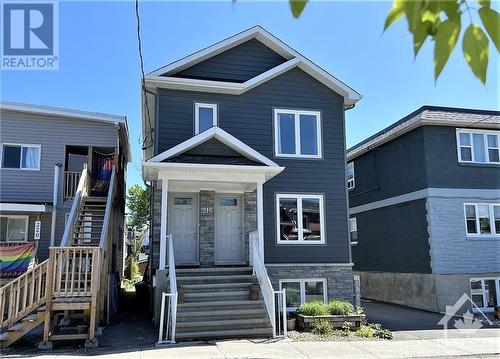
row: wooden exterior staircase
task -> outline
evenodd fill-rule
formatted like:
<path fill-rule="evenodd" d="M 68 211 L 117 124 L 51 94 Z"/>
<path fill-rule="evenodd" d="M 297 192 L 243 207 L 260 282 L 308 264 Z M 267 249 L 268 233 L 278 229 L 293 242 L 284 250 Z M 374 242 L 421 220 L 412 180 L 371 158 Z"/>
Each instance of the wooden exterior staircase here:
<path fill-rule="evenodd" d="M 103 198 L 88 196 L 90 184 L 90 172 L 85 168 L 82 173 L 60 247 L 50 247 L 49 258 L 9 283 L 0 289 L 0 348 L 5 348 L 39 325 L 44 325 L 43 339 L 38 348 L 50 349 L 54 340 L 85 340 L 87 348 L 97 346 L 96 328 L 104 318 L 108 293 L 109 274 L 111 270 L 110 256 L 112 243 L 112 228 L 111 223 L 115 192 L 116 172 L 113 166 L 107 197 Z"/>

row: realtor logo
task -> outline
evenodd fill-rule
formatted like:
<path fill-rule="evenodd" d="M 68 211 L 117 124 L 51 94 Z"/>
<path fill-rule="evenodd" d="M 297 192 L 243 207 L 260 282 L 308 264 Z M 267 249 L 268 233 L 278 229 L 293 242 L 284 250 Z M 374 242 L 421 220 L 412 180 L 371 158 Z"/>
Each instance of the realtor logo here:
<path fill-rule="evenodd" d="M 3 30 L 2 43 L 2 58 L 1 67 L 5 70 L 9 69 L 14 70 L 54 70 L 58 69 L 58 11 L 57 2 L 49 1 L 30 2 L 18 1 L 3 1 L 1 18 Z"/>

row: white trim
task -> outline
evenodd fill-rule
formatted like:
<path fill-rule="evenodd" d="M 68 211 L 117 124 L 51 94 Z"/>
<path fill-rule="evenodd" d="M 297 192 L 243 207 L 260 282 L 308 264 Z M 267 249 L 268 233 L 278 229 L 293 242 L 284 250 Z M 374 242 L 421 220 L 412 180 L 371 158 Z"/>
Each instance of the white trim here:
<path fill-rule="evenodd" d="M 356 217 L 352 217 L 350 218 L 349 219 L 349 230 L 351 245 L 357 245 L 358 243 L 358 241 L 357 240 L 353 241 L 352 238 L 352 233 L 355 232 L 357 233 L 358 232 L 357 225 L 357 219 Z"/>
<path fill-rule="evenodd" d="M 347 163 L 346 169 L 347 175 L 347 186 L 348 190 L 354 189 L 355 187 L 355 168 L 354 161 L 350 161 L 352 162 Z M 352 179 L 349 179 L 349 172 L 352 167 Z"/>
<path fill-rule="evenodd" d="M 205 142 L 210 139 L 214 138 L 243 155 L 251 159 L 272 167 L 279 167 L 276 163 L 261 154 L 252 148 L 228 133 L 217 126 L 211 128 L 167 150 L 147 160 L 147 163 L 158 163 L 187 151 Z M 197 164 L 198 168 L 201 164 Z"/>
<path fill-rule="evenodd" d="M 493 280 L 495 284 L 497 306 L 500 305 L 500 277 L 471 277 L 469 280 L 469 286 L 470 298 L 474 304 L 472 308 L 472 312 L 493 312 L 495 307 L 490 307 L 484 306 L 487 302 L 487 299 L 485 287 L 485 280 Z M 473 294 L 471 286 L 472 281 L 481 281 L 481 293 L 482 295 L 483 307 L 476 306 L 472 298 Z M 476 295 L 480 293 L 473 293 Z"/>
<path fill-rule="evenodd" d="M 161 208 L 160 215 L 161 213 L 160 234 L 160 245 L 159 266 L 159 270 L 165 270 L 166 266 L 167 248 L 167 233 L 168 199 L 168 180 L 164 179 L 161 182 Z"/>
<path fill-rule="evenodd" d="M 258 181 L 256 188 L 257 215 L 257 227 L 259 246 L 260 257 L 263 263 L 265 263 L 264 260 L 265 251 L 264 250 L 264 211 L 263 188 L 263 183 Z M 250 242 L 250 246 L 252 245 Z"/>
<path fill-rule="evenodd" d="M 325 224 L 324 195 L 320 194 L 297 194 L 277 193 L 275 201 L 276 205 L 276 243 L 279 245 L 317 245 L 326 243 Z M 302 199 L 308 199 L 306 198 L 319 199 L 320 223 L 320 241 L 305 241 L 303 238 L 303 222 Z M 298 241 L 293 241 L 281 240 L 281 232 L 280 209 L 280 198 L 292 198 L 297 200 L 297 217 L 298 221 L 297 225 L 298 235 Z"/>
<path fill-rule="evenodd" d="M 0 168 L 7 170 L 12 170 L 33 171 L 40 171 L 41 165 L 41 144 L 34 144 L 16 143 L 2 142 L 0 145 Z M 19 147 L 21 148 L 19 162 L 19 168 L 15 167 L 3 167 L 4 146 Z M 23 152 L 23 148 L 38 148 L 38 168 L 22 168 Z"/>
<path fill-rule="evenodd" d="M 212 127 L 217 126 L 218 124 L 218 108 L 217 104 L 195 102 L 195 135 L 199 134 L 200 133 L 199 128 L 199 109 L 202 108 L 211 108 L 213 111 L 212 123 Z"/>
<path fill-rule="evenodd" d="M 495 165 L 500 165 L 500 161 L 496 162 L 490 160 L 489 155 L 489 148 L 496 149 L 499 153 L 500 158 L 500 131 L 484 130 L 470 129 L 456 128 L 456 139 L 458 162 L 461 163 L 482 164 Z M 482 134 L 484 142 L 484 147 L 483 149 L 485 158 L 485 162 L 476 161 L 475 156 L 475 148 L 473 138 L 473 134 Z M 465 147 L 470 148 L 471 152 L 471 161 L 463 160 L 461 156 L 461 147 Z M 469 134 L 470 145 L 460 145 L 460 134 Z M 497 140 L 497 147 L 488 147 L 488 135 L 496 136 Z"/>
<path fill-rule="evenodd" d="M 465 228 L 466 238 L 496 238 L 500 239 L 500 228 L 496 228 L 495 218 L 494 213 L 494 207 L 500 207 L 500 202 L 496 203 L 470 203 L 468 202 L 463 204 L 464 212 Z M 488 211 L 491 233 L 480 233 L 480 219 L 478 211 L 478 207 L 479 205 L 488 207 Z M 466 207 L 469 206 L 473 206 L 475 211 L 475 220 L 477 233 L 469 233 L 467 229 L 467 216 Z"/>
<path fill-rule="evenodd" d="M 293 110 L 289 109 L 275 108 L 273 112 L 274 134 L 274 153 L 275 157 L 290 158 L 322 158 L 322 137 L 321 114 L 319 111 L 302 110 Z M 300 127 L 300 115 L 310 115 L 316 117 L 316 144 L 318 153 L 314 155 L 304 154 L 300 153 L 301 136 Z M 288 154 L 280 153 L 280 127 L 278 121 L 278 114 L 290 114 L 294 115 L 295 150 L 295 154 Z"/>
<path fill-rule="evenodd" d="M 4 217 L 8 219 L 7 222 L 6 235 L 7 237 L 9 225 L 9 220 L 10 218 L 23 219 L 25 220 L 25 239 L 21 241 L 17 240 L 15 241 L 11 241 L 6 237 L 5 243 L 25 243 L 28 241 L 29 223 L 29 216 L 25 215 L 6 215 L 2 214 L 1 216 L 0 214 L 0 218 Z"/>
<path fill-rule="evenodd" d="M 13 203 L 0 203 L 0 211 L 7 211 L 28 212 L 45 212 L 46 210 L 46 205 L 39 204 L 35 204 Z"/>
<path fill-rule="evenodd" d="M 258 40 L 282 56 L 288 61 L 281 65 L 271 70 L 266 72 L 266 75 L 258 79 L 262 74 L 254 78 L 255 84 L 247 84 L 248 87 L 255 86 L 277 75 L 277 73 L 284 72 L 286 68 L 298 66 L 324 84 L 343 96 L 346 104 L 353 104 L 361 99 L 361 95 L 341 81 L 312 62 L 271 34 L 259 26 L 255 26 L 192 54 L 147 74 L 146 81 L 163 79 L 172 79 L 171 75 L 223 52 L 253 38 Z M 295 60 L 295 62 L 290 62 L 290 60 Z"/>
<path fill-rule="evenodd" d="M 321 282 L 323 285 L 323 300 L 326 304 L 328 300 L 327 289 L 327 282 L 326 278 L 307 278 L 305 279 L 301 278 L 293 279 L 279 279 L 279 290 L 283 290 L 282 283 L 299 283 L 300 293 L 300 300 L 301 304 L 306 303 L 305 282 Z M 299 307 L 291 307 L 287 306 L 287 311 L 296 311 Z"/>

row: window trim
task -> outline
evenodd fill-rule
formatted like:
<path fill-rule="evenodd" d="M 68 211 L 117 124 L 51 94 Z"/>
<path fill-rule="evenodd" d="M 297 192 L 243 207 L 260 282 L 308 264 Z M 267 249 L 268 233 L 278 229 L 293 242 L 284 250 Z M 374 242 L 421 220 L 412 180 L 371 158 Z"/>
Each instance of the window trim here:
<path fill-rule="evenodd" d="M 299 283 L 300 297 L 301 304 L 305 304 L 305 283 L 314 281 L 323 283 L 323 295 L 324 299 L 323 300 L 325 304 L 328 302 L 328 295 L 327 291 L 328 287 L 326 278 L 289 278 L 285 279 L 279 279 L 279 285 L 280 291 L 283 290 L 282 283 Z M 287 311 L 296 311 L 299 307 L 287 307 Z M 285 299 L 286 302 L 286 296 Z"/>
<path fill-rule="evenodd" d="M 40 171 L 41 167 L 41 144 L 33 144 L 17 143 L 13 143 L 3 142 L 1 143 L 0 144 L 0 168 L 1 168 L 5 170 L 12 170 L 33 171 Z M 18 168 L 5 167 L 3 166 L 4 146 L 14 146 L 21 147 L 20 161 L 19 165 L 20 167 Z M 24 168 L 20 166 L 22 166 L 22 159 L 23 153 L 22 149 L 25 147 L 32 148 L 38 148 L 38 167 L 36 168 Z"/>
<path fill-rule="evenodd" d="M 500 131 L 490 130 L 464 129 L 456 129 L 456 139 L 458 162 L 468 164 L 493 165 L 500 165 L 500 162 L 496 162 L 490 161 L 489 154 L 489 148 L 487 140 L 487 135 L 496 135 L 499 152 L 500 155 Z M 484 139 L 484 153 L 486 161 L 482 162 L 475 161 L 474 145 L 473 138 L 473 134 L 482 134 Z M 461 147 L 467 147 L 471 149 L 471 161 L 462 160 L 461 153 Z M 460 141 L 460 134 L 469 134 L 470 138 L 470 146 L 461 146 Z"/>
<path fill-rule="evenodd" d="M 324 194 L 305 194 L 277 193 L 275 202 L 276 206 L 276 233 L 277 235 L 276 240 L 278 245 L 323 245 L 326 243 L 325 222 Z M 308 198 L 319 199 L 320 215 L 320 235 L 321 239 L 318 241 L 304 241 L 303 236 L 303 215 L 297 216 L 298 220 L 299 239 L 296 241 L 291 241 L 281 240 L 280 209 L 280 198 L 293 198 L 297 199 L 297 212 L 302 213 L 302 198 Z"/>
<path fill-rule="evenodd" d="M 298 110 L 278 108 L 273 108 L 274 146 L 274 156 L 282 158 L 294 158 L 315 159 L 319 159 L 323 158 L 322 152 L 322 136 L 321 115 L 321 111 L 305 110 Z M 316 125 L 317 127 L 316 140 L 318 152 L 316 155 L 300 154 L 300 121 L 298 120 L 300 115 L 312 115 L 316 116 Z M 294 123 L 295 127 L 295 154 L 281 154 L 279 151 L 279 137 L 278 114 L 281 113 L 291 114 L 295 115 L 295 119 Z"/>
<path fill-rule="evenodd" d="M 464 203 L 463 207 L 464 211 L 465 233 L 467 238 L 491 238 L 500 239 L 500 228 L 496 228 L 494 213 L 494 207 L 500 207 L 500 203 Z M 477 205 L 484 205 L 488 206 L 490 222 L 490 226 L 493 232 L 485 234 L 480 233 L 480 225 L 478 212 Z M 466 206 L 475 206 L 475 214 L 476 228 L 479 232 L 479 233 L 469 233 L 467 230 L 467 217 Z"/>
<path fill-rule="evenodd" d="M 347 162 L 346 171 L 347 189 L 350 190 L 354 189 L 355 187 L 355 166 L 353 161 L 348 163 Z M 348 176 L 349 174 L 349 168 L 352 167 L 352 170 L 353 176 L 352 180 L 349 180 Z M 352 186 L 349 186 L 349 183 L 352 182 Z"/>
<path fill-rule="evenodd" d="M 5 243 L 27 243 L 28 241 L 29 233 L 29 215 L 12 215 L 2 214 L 1 216 L 0 214 L 0 218 L 5 217 L 9 219 L 9 218 L 20 218 L 25 219 L 25 240 L 21 241 L 17 240 L 15 241 L 11 241 L 6 237 Z M 7 222 L 7 234 L 8 232 L 9 224 L 9 220 Z"/>
<path fill-rule="evenodd" d="M 478 312 L 493 312 L 495 307 L 480 307 L 476 306 L 472 299 L 473 294 L 471 285 L 472 281 L 481 281 L 481 289 L 483 301 L 483 305 L 487 304 L 487 300 L 485 288 L 485 280 L 494 280 L 495 282 L 497 305 L 500 305 L 500 277 L 471 277 L 469 280 L 469 288 L 470 298 L 472 303 L 472 311 L 477 313 Z M 479 293 L 474 293 L 477 294 Z"/>
<path fill-rule="evenodd" d="M 213 113 L 214 115 L 212 121 L 212 127 L 217 126 L 218 124 L 218 105 L 215 103 L 195 102 L 195 118 L 194 135 L 198 135 L 200 133 L 199 128 L 199 109 L 202 108 L 209 108 L 213 109 Z"/>
<path fill-rule="evenodd" d="M 354 232 L 358 232 L 357 223 L 357 219 L 356 217 L 353 217 L 349 218 L 349 234 L 351 242 L 349 243 L 352 245 L 357 245 L 358 243 L 358 241 L 352 241 L 352 233 Z M 351 222 L 354 222 L 355 224 L 355 231 L 351 230 Z"/>

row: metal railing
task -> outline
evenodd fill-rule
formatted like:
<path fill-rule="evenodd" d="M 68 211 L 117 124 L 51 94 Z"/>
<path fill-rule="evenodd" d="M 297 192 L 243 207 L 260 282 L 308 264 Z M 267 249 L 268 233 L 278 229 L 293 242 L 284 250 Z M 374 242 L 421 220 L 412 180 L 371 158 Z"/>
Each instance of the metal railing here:
<path fill-rule="evenodd" d="M 79 182 L 82 174 L 82 172 L 74 171 L 65 171 L 64 174 L 64 200 L 68 200 L 73 198 L 77 191 Z"/>
<path fill-rule="evenodd" d="M 172 234 L 167 235 L 168 256 L 169 282 L 170 292 L 168 293 L 163 292 L 162 295 L 160 322 L 159 335 L 157 345 L 170 344 L 175 344 L 176 323 L 177 307 L 178 296 L 175 264 L 175 260 Z M 165 324 L 165 305 L 168 297 L 167 319 Z M 165 337 L 164 333 L 165 330 Z"/>
<path fill-rule="evenodd" d="M 273 333 L 273 338 L 280 337 L 287 337 L 287 320 L 286 297 L 285 289 L 278 291 L 274 290 L 271 283 L 265 266 L 259 251 L 259 236 L 258 231 L 254 231 L 249 234 L 250 243 L 251 261 L 253 268 L 253 273 L 258 279 L 262 294 L 266 307 L 267 312 L 272 325 Z"/>

